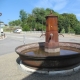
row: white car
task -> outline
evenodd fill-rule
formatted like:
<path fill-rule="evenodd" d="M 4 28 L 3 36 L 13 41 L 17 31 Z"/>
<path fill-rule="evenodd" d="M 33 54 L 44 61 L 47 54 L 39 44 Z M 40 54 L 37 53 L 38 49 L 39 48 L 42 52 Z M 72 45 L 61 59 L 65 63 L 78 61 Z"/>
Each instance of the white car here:
<path fill-rule="evenodd" d="M 21 33 L 22 31 L 22 29 L 17 29 L 12 32 L 16 33 Z"/>

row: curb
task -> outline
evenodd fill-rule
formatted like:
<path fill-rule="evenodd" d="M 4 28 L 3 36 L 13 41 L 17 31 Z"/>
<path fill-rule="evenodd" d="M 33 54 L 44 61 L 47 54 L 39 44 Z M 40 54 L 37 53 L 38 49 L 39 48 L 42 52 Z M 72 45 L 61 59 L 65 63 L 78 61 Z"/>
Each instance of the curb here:
<path fill-rule="evenodd" d="M 34 73 L 39 73 L 44 74 L 51 75 L 55 76 L 53 75 L 61 76 L 70 75 L 75 73 L 79 71 L 80 71 L 80 65 L 74 68 L 66 70 L 57 71 L 53 70 L 55 71 L 51 71 L 45 70 L 47 71 L 41 70 L 37 70 L 33 68 L 28 67 L 30 66 L 25 66 L 22 62 L 21 60 L 19 65 L 21 68 L 21 69 L 27 72 Z"/>
<path fill-rule="evenodd" d="M 7 38 L 7 35 L 5 38 L 1 39 L 0 40 L 3 40 Z"/>

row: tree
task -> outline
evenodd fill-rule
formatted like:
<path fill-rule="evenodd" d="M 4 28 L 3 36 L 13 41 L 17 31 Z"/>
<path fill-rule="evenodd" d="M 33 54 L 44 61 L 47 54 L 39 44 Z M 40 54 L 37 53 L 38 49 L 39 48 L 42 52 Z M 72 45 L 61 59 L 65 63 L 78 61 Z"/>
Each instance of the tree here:
<path fill-rule="evenodd" d="M 21 22 L 21 27 L 24 28 L 24 27 L 27 23 L 27 19 L 28 15 L 24 10 L 20 10 L 20 17 L 19 15 Z"/>
<path fill-rule="evenodd" d="M 33 9 L 31 14 L 26 13 L 26 11 L 22 10 L 20 10 L 20 16 L 19 14 L 20 20 L 11 21 L 9 24 L 14 26 L 17 25 L 15 26 L 20 25 L 22 25 L 20 26 L 24 29 L 22 30 L 34 30 L 34 28 L 37 30 L 41 30 L 39 31 L 44 30 L 46 29 L 46 18 L 44 18 L 50 14 L 50 11 L 52 11 L 52 14 L 58 16 L 58 31 L 60 32 L 65 30 L 65 33 L 74 32 L 76 25 L 79 26 L 77 24 L 79 23 L 75 15 L 73 14 L 66 13 L 60 14 L 56 12 L 52 9 L 48 8 L 47 9 L 41 8 L 35 8 Z"/>
<path fill-rule="evenodd" d="M 64 16 L 66 17 L 63 17 L 63 24 L 65 31 L 65 33 L 68 33 L 68 28 L 70 24 L 70 22 L 68 18 L 69 17 Z"/>
<path fill-rule="evenodd" d="M 65 17 L 68 19 L 69 23 L 68 23 L 70 26 L 71 27 L 74 29 L 74 28 L 78 22 L 77 17 L 76 19 L 76 15 L 72 14 L 64 13 L 61 15 Z"/>
<path fill-rule="evenodd" d="M 34 14 L 35 22 L 35 26 L 36 30 L 43 30 L 44 29 L 45 21 L 45 10 L 42 8 L 34 8 L 32 12 L 33 16 Z"/>
<path fill-rule="evenodd" d="M 25 22 L 27 18 L 27 14 L 24 10 L 20 10 L 20 16 L 19 16 L 22 22 Z"/>
<path fill-rule="evenodd" d="M 35 19 L 33 14 L 29 14 L 27 20 L 27 25 L 29 26 L 30 30 L 32 30 L 36 27 L 34 27 L 35 25 Z"/>
<path fill-rule="evenodd" d="M 59 15 L 58 18 L 58 28 L 59 34 L 61 32 L 64 27 L 63 21 L 64 23 L 64 17 L 61 15 Z"/>
<path fill-rule="evenodd" d="M 75 27 L 75 32 L 76 34 L 80 34 L 80 22 L 78 22 L 78 23 Z"/>
<path fill-rule="evenodd" d="M 70 21 L 70 26 L 74 29 L 76 25 L 78 22 L 78 21 L 75 15 L 73 14 L 69 14 L 68 17 Z"/>
<path fill-rule="evenodd" d="M 21 22 L 19 18 L 18 20 L 10 21 L 9 24 L 11 26 L 20 26 L 21 24 Z"/>

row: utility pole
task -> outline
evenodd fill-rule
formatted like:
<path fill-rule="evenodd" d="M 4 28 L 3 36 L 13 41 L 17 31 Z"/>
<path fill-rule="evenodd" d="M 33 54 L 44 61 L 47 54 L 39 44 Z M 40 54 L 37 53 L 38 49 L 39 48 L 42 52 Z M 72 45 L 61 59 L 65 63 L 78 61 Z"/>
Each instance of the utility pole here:
<path fill-rule="evenodd" d="M 7 20 L 9 21 L 8 24 L 10 32 L 11 34 L 11 29 L 9 24 L 10 20 L 10 19 Z"/>
<path fill-rule="evenodd" d="M 0 21 L 0 37 L 1 35 L 1 19 Z M 0 16 L 2 16 L 2 13 L 0 13 Z"/>
<path fill-rule="evenodd" d="M 43 33 L 43 19 L 42 21 L 42 35 Z"/>

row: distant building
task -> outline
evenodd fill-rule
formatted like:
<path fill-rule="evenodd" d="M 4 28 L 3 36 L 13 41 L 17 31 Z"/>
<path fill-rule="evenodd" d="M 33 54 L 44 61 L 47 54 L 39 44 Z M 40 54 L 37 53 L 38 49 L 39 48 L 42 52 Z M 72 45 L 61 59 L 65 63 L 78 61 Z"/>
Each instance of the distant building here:
<path fill-rule="evenodd" d="M 0 22 L 0 27 L 4 27 L 5 26 L 4 22 Z"/>
<path fill-rule="evenodd" d="M 0 28 L 0 32 L 2 33 L 3 32 L 3 28 Z"/>
<path fill-rule="evenodd" d="M 3 28 L 0 27 L 0 37 L 3 32 Z"/>

